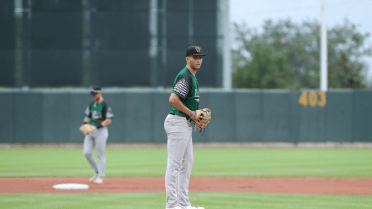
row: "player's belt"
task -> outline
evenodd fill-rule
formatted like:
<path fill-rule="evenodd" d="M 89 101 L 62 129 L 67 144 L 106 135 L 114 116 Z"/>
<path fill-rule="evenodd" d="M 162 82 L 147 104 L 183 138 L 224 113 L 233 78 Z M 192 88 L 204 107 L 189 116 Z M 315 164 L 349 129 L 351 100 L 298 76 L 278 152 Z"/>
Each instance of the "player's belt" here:
<path fill-rule="evenodd" d="M 188 123 L 189 126 L 191 126 L 191 124 L 192 120 L 190 119 L 186 119 Z M 172 115 L 177 115 L 173 113 L 172 113 L 168 113 Z"/>

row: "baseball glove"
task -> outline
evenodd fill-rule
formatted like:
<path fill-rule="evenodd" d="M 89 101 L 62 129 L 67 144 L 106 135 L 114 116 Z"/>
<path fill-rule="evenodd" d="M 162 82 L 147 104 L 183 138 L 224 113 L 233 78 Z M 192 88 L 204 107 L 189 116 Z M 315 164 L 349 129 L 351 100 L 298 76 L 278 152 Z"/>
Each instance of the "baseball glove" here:
<path fill-rule="evenodd" d="M 85 136 L 88 135 L 98 129 L 97 128 L 97 127 L 93 125 L 89 124 L 85 124 L 81 126 L 80 129 L 80 130 Z"/>
<path fill-rule="evenodd" d="M 193 123 L 195 124 L 195 130 L 196 128 L 196 127 L 201 130 L 205 129 L 206 127 L 209 123 L 211 119 L 211 112 L 209 108 L 205 108 L 197 110 L 196 109 L 195 119 L 193 119 Z"/>

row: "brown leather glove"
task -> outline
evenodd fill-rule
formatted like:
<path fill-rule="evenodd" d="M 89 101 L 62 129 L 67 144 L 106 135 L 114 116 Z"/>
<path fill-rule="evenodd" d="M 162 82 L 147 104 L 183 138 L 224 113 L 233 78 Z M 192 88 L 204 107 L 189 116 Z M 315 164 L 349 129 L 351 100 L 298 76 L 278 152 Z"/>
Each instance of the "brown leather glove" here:
<path fill-rule="evenodd" d="M 202 108 L 204 109 L 196 110 L 195 113 L 195 118 L 193 119 L 192 120 L 196 127 L 201 130 L 205 129 L 206 127 L 209 123 L 211 119 L 211 112 L 209 108 Z"/>
<path fill-rule="evenodd" d="M 85 124 L 81 126 L 79 130 L 86 136 L 87 135 L 88 135 L 98 129 L 97 128 L 97 127 L 93 125 L 89 124 Z"/>

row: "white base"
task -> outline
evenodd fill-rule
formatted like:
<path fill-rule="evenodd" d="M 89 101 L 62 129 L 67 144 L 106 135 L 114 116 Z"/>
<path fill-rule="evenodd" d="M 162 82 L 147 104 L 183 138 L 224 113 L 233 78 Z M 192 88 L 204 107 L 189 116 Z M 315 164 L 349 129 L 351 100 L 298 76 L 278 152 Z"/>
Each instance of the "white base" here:
<path fill-rule="evenodd" d="M 58 184 L 53 186 L 53 189 L 89 189 L 89 186 L 85 184 L 67 183 L 69 184 Z"/>

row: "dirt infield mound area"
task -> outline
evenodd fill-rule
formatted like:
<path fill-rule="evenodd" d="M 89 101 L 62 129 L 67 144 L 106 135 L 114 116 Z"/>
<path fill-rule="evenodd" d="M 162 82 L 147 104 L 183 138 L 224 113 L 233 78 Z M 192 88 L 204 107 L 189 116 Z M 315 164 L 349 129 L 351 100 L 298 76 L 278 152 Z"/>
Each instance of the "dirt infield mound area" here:
<path fill-rule="evenodd" d="M 334 194 L 357 195 L 372 195 L 372 178 L 245 178 L 241 177 L 235 178 L 216 178 L 199 177 L 190 179 L 190 192 L 220 192 L 265 193 L 293 193 L 316 194 Z M 104 178 L 104 183 L 99 185 L 88 182 L 88 178 L 0 178 L 0 193 L 108 193 L 161 192 L 165 192 L 165 187 L 164 178 Z M 88 184 L 90 189 L 84 190 L 59 190 L 53 189 L 53 185 L 58 184 L 63 184 L 65 183 L 73 183 Z"/>

